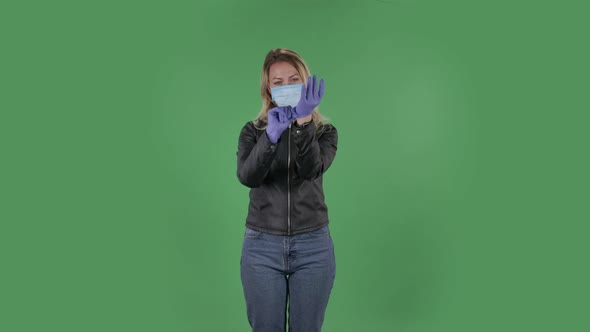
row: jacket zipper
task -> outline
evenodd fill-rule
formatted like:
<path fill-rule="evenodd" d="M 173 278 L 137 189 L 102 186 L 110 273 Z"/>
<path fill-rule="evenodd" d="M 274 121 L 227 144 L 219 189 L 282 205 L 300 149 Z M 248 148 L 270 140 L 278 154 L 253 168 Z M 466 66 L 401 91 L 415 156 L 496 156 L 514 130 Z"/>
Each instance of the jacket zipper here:
<path fill-rule="evenodd" d="M 291 227 L 290 222 L 290 170 L 291 140 L 291 128 L 292 122 L 289 126 L 288 147 L 288 168 L 287 185 L 288 193 L 287 191 L 288 197 L 288 235 L 290 235 L 290 231 Z"/>

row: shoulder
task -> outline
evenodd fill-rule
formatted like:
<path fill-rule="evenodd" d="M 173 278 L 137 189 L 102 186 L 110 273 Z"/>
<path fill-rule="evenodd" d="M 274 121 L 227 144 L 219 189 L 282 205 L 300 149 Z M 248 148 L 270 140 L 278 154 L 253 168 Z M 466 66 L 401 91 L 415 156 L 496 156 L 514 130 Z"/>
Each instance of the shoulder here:
<path fill-rule="evenodd" d="M 255 132 L 260 129 L 259 125 L 256 124 L 258 123 L 254 120 L 249 120 L 243 125 L 241 130 L 244 131 L 251 132 Z"/>
<path fill-rule="evenodd" d="M 254 120 L 248 120 L 242 127 L 240 133 L 240 137 L 246 139 L 251 140 L 255 140 L 264 132 L 264 128 L 261 128 L 256 125 L 256 121 Z"/>
<path fill-rule="evenodd" d="M 249 130 L 253 128 L 253 122 L 254 121 L 250 120 L 248 121 L 242 126 L 242 130 Z"/>
<path fill-rule="evenodd" d="M 266 129 L 267 123 L 263 119 L 257 118 L 252 120 L 247 121 L 243 128 L 246 128 L 253 131 L 262 131 Z"/>
<path fill-rule="evenodd" d="M 322 123 L 316 130 L 318 135 L 322 135 L 327 134 L 337 135 L 337 128 L 331 123 Z"/>
<path fill-rule="evenodd" d="M 324 128 L 324 130 L 336 130 L 336 126 L 334 124 L 330 123 L 323 123 L 325 124 L 321 124 L 319 128 Z"/>

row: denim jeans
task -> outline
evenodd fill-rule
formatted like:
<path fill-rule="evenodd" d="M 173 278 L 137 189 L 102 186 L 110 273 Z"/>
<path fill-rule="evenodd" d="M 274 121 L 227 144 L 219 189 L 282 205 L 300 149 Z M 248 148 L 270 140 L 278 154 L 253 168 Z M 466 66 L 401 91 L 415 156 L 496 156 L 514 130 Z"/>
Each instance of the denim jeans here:
<path fill-rule="evenodd" d="M 289 332 L 320 332 L 335 277 L 336 268 L 333 242 L 328 225 L 317 230 L 295 235 L 275 235 L 254 230 L 246 227 L 243 242 L 240 266 L 242 283 L 246 304 L 248 320 L 253 332 L 285 332 L 288 319 Z"/>

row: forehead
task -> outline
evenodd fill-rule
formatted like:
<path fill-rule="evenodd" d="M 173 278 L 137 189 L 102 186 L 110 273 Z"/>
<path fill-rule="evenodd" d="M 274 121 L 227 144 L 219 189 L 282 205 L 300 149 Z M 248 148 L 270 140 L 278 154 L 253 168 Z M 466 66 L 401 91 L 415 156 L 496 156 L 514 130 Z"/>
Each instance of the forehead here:
<path fill-rule="evenodd" d="M 298 74 L 297 70 L 294 66 L 287 62 L 277 62 L 273 64 L 272 64 L 270 68 L 269 69 L 269 75 L 271 79 L 276 77 L 283 78 L 287 78 L 291 76 L 291 75 Z"/>

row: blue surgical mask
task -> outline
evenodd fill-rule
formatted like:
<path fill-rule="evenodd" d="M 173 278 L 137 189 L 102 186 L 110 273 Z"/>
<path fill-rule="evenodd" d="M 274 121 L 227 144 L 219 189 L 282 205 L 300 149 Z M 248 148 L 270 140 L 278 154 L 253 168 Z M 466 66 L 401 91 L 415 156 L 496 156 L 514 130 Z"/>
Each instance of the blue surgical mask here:
<path fill-rule="evenodd" d="M 295 84 L 291 85 L 287 85 L 278 87 L 271 88 L 271 92 L 272 100 L 280 107 L 284 106 L 288 106 L 295 107 L 299 101 L 301 94 L 301 89 L 304 84 Z"/>

